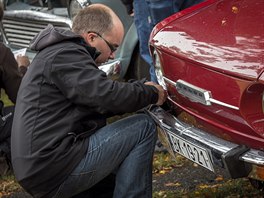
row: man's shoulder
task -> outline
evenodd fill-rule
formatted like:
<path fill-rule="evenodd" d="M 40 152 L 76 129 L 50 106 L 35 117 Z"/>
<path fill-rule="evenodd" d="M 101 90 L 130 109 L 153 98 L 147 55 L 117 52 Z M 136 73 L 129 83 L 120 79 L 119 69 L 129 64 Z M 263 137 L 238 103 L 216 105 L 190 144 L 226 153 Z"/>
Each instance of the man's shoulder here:
<path fill-rule="evenodd" d="M 0 41 L 0 53 L 1 51 L 0 56 L 0 65 L 3 63 L 4 59 L 8 58 L 10 57 L 6 57 L 8 53 L 9 55 L 7 56 L 11 56 L 12 55 L 13 57 L 13 54 L 11 50 L 6 46 L 2 43 Z"/>

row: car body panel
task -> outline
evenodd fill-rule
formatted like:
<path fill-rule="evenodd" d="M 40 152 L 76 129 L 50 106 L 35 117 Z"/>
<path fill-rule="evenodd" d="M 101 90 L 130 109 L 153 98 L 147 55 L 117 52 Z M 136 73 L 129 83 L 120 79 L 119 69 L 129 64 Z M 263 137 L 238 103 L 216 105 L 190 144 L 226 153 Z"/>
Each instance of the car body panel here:
<path fill-rule="evenodd" d="M 247 164 L 241 170 L 252 176 L 247 169 L 248 164 L 259 164 L 264 165 L 263 151 L 264 147 L 264 50 L 264 2 L 260 0 L 208 0 L 173 15 L 159 23 L 154 29 L 150 37 L 150 49 L 156 69 L 161 84 L 167 89 L 169 114 L 160 108 L 149 112 L 156 121 L 163 134 L 171 150 L 178 148 L 182 143 L 176 146 L 174 140 L 188 144 L 191 149 L 193 144 L 207 149 L 212 158 L 217 158 L 229 171 L 233 177 L 244 177 L 245 175 L 237 173 L 234 167 L 241 167 L 241 160 Z M 226 151 L 215 152 L 217 144 Z M 205 137 L 210 137 L 211 142 L 216 143 L 208 145 Z M 226 148 L 227 144 L 236 145 Z M 249 166 L 252 171 L 255 166 Z M 249 157 L 245 160 L 244 155 Z M 172 139 L 171 133 L 175 135 Z"/>
<path fill-rule="evenodd" d="M 202 11 L 201 10 L 194 12 L 190 15 L 181 16 L 175 21 L 170 22 L 159 34 L 154 36 L 153 41 L 156 47 L 162 46 L 163 51 L 174 54 L 179 54 L 183 58 L 194 60 L 200 63 L 220 72 L 224 72 L 231 75 L 242 77 L 253 80 L 257 78 L 263 71 L 264 67 L 264 52 L 263 48 L 264 42 L 264 25 L 259 22 L 264 20 L 263 8 L 260 1 L 252 1 L 250 4 L 245 1 L 231 1 L 228 3 L 222 3 L 222 1 L 216 1 L 215 3 L 211 4 Z M 243 50 L 243 54 L 239 53 Z M 247 62 L 244 61 L 246 58 Z"/>

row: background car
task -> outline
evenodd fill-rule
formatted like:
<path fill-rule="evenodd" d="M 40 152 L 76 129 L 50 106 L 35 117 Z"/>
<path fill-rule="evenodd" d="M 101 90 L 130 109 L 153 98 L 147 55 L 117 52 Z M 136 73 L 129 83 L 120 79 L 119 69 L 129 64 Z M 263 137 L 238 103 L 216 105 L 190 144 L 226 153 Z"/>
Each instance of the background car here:
<path fill-rule="evenodd" d="M 27 48 L 27 55 L 32 59 L 36 52 L 33 52 L 28 49 L 30 42 L 35 35 L 49 24 L 66 29 L 71 29 L 72 23 L 72 19 L 80 9 L 94 3 L 102 3 L 112 8 L 123 22 L 125 30 L 125 36 L 121 45 L 117 50 L 115 59 L 100 66 L 100 68 L 113 78 L 122 79 L 140 79 L 144 77 L 149 78 L 149 66 L 141 58 L 139 54 L 138 41 L 136 30 L 133 22 L 133 18 L 127 14 L 125 6 L 122 4 L 121 0 L 74 0 L 29 0 L 26 1 L 22 0 L 0 0 L 1 5 L 5 8 L 4 17 L 0 26 L 2 41 L 13 50 L 17 50 Z"/>
<path fill-rule="evenodd" d="M 149 112 L 158 124 L 160 138 L 172 155 L 180 154 L 209 170 L 214 172 L 216 165 L 227 170 L 232 178 L 248 177 L 254 186 L 263 189 L 264 173 L 264 10 L 264 0 L 209 0 L 175 14 L 159 23 L 154 29 L 150 38 L 150 48 L 159 82 L 168 92 L 168 106 L 150 108 Z"/>

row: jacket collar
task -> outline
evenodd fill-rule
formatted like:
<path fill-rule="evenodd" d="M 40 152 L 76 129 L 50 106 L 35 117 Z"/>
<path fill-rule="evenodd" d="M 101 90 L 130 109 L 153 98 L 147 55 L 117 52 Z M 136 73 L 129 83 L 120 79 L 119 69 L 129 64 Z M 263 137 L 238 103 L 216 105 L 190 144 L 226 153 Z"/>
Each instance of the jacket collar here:
<path fill-rule="evenodd" d="M 102 53 L 100 52 L 94 47 L 93 47 L 86 43 L 84 39 L 82 37 L 80 40 L 80 44 L 86 48 L 86 49 L 92 57 L 94 60 Z"/>

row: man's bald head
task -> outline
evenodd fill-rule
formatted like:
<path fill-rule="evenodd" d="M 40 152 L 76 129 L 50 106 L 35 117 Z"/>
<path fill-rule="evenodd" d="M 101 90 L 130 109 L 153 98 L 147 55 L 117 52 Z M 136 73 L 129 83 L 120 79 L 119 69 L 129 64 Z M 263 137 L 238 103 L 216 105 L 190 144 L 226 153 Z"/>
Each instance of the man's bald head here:
<path fill-rule="evenodd" d="M 103 34 L 110 31 L 114 28 L 117 27 L 123 29 L 123 25 L 121 21 L 117 15 L 115 14 L 113 10 L 106 6 L 102 4 L 93 4 L 89 6 L 79 11 L 79 12 L 75 17 L 73 21 L 73 25 L 72 28 L 73 32 L 77 33 L 78 34 L 82 34 L 87 32 L 90 31 L 96 32 L 100 34 Z"/>

